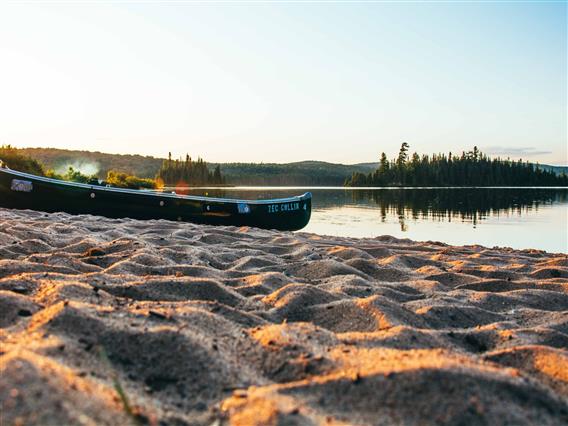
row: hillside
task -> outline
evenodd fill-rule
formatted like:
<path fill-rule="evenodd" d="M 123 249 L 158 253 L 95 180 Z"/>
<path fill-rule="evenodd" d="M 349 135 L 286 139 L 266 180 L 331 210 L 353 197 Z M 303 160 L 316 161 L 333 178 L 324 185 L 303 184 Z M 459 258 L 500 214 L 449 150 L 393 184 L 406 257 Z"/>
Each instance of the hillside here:
<path fill-rule="evenodd" d="M 163 159 L 157 158 L 150 156 L 112 154 L 97 152 L 58 149 L 52 148 L 24 148 L 19 150 L 25 154 L 40 161 L 48 169 L 52 169 L 61 173 L 66 171 L 70 166 L 87 174 L 97 174 L 100 178 L 104 178 L 109 170 L 115 170 L 145 178 L 154 178 L 158 171 L 162 163 Z"/>
<path fill-rule="evenodd" d="M 567 175 L 568 175 L 568 166 L 561 166 L 541 165 L 540 164 L 536 167 L 538 167 L 545 171 L 551 171 L 558 175 L 563 174 L 563 173 Z"/>
<path fill-rule="evenodd" d="M 228 184 L 239 185 L 304 185 L 327 186 L 342 186 L 346 178 L 350 176 L 355 172 L 366 173 L 374 169 L 375 164 L 347 165 L 330 163 L 318 161 L 304 161 L 284 164 L 270 163 L 208 163 L 211 172 L 219 164 Z M 156 176 L 164 159 L 150 156 L 112 154 L 97 152 L 57 149 L 50 148 L 24 148 L 19 151 L 36 159 L 50 169 L 63 172 L 70 166 L 89 174 L 96 174 L 103 179 L 109 170 L 117 170 L 145 178 L 152 178 Z"/>
<path fill-rule="evenodd" d="M 361 165 L 347 165 L 330 163 L 319 161 L 304 161 L 298 162 L 281 164 L 273 163 L 224 163 L 220 165 L 227 182 L 236 185 L 248 185 L 301 186 L 305 185 L 324 186 L 342 186 L 347 178 L 355 172 L 368 173 L 374 169 Z"/>
<path fill-rule="evenodd" d="M 351 177 L 353 173 L 361 173 L 366 174 L 377 169 L 379 163 L 363 163 L 351 165 L 330 163 L 321 161 L 303 161 L 281 164 L 275 163 L 208 163 L 211 172 L 219 164 L 228 184 L 239 185 L 300 186 L 342 186 L 347 178 Z M 103 179 L 109 170 L 117 170 L 145 178 L 154 178 L 158 172 L 164 159 L 150 156 L 112 154 L 97 152 L 57 149 L 52 148 L 24 148 L 19 151 L 36 159 L 45 165 L 47 169 L 53 169 L 62 173 L 70 166 L 89 174 L 97 174 Z M 568 171 L 568 167 L 544 165 L 538 165 L 545 170 L 551 170 L 558 174 Z"/>

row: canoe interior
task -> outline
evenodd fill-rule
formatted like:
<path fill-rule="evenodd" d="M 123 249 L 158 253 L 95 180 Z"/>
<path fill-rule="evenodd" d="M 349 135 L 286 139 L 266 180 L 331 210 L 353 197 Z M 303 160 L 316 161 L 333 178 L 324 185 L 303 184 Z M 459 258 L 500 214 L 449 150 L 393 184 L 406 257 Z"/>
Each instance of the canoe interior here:
<path fill-rule="evenodd" d="M 311 193 L 306 193 L 300 196 L 273 200 L 238 200 L 180 195 L 170 193 L 116 188 L 67 182 L 32 175 L 0 167 L 0 207 L 37 210 L 48 212 L 65 212 L 73 214 L 89 214 L 115 218 L 152 219 L 162 219 L 214 225 L 239 226 L 247 226 L 280 230 L 298 230 L 306 226 L 311 216 Z"/>

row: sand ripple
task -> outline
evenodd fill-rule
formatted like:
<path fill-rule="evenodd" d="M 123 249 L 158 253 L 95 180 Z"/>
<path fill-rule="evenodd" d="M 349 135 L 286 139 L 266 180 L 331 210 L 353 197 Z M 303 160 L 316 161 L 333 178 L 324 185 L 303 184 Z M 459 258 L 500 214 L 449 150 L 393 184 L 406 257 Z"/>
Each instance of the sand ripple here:
<path fill-rule="evenodd" d="M 531 250 L 520 251 L 476 246 L 454 247 L 434 242 L 419 243 L 386 236 L 373 239 L 354 239 L 267 231 L 250 228 L 214 227 L 158 221 L 113 220 L 95 217 L 0 210 L 0 393 L 2 424 L 161 425 L 346 424 L 369 425 L 475 424 L 568 425 L 568 255 Z"/>

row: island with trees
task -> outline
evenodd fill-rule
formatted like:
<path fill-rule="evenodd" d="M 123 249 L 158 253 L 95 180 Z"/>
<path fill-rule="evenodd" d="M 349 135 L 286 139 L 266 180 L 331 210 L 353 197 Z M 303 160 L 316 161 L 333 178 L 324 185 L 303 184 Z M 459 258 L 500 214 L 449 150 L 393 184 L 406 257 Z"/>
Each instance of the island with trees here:
<path fill-rule="evenodd" d="M 345 181 L 345 185 L 351 187 L 389 187 L 422 186 L 442 187 L 446 186 L 568 186 L 568 177 L 566 173 L 558 174 L 528 162 L 505 160 L 498 158 L 491 159 L 476 148 L 468 152 L 463 152 L 458 155 L 448 154 L 420 155 L 416 152 L 409 156 L 409 143 L 403 142 L 397 158 L 389 160 L 384 152 L 380 156 L 379 164 L 377 169 L 368 173 L 354 173 Z"/>

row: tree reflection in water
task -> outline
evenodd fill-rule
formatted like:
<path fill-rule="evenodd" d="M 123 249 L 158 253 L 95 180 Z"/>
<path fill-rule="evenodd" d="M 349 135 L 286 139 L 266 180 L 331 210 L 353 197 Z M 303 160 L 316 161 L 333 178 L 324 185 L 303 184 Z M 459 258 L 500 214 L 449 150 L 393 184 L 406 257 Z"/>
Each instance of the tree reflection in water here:
<path fill-rule="evenodd" d="M 304 231 L 328 235 L 352 237 L 370 237 L 387 234 L 399 237 L 420 240 L 435 240 L 457 245 L 474 243 L 489 246 L 504 245 L 517 248 L 538 248 L 553 252 L 568 252 L 566 233 L 568 208 L 568 188 L 384 188 L 380 189 L 360 188 L 273 188 L 191 188 L 190 194 L 241 199 L 265 199 L 287 197 L 309 191 L 313 192 L 312 219 Z"/>
<path fill-rule="evenodd" d="M 389 216 L 396 215 L 403 231 L 407 230 L 406 220 L 448 221 L 458 220 L 471 223 L 475 226 L 481 221 L 491 216 L 521 214 L 536 210 L 543 205 L 562 204 L 568 203 L 568 188 L 384 188 L 380 189 L 326 188 L 272 188 L 190 188 L 191 195 L 204 195 L 227 198 L 254 199 L 264 199 L 286 197 L 299 194 L 309 190 L 313 193 L 313 210 L 324 209 L 331 209 L 348 206 L 366 207 L 377 209 L 381 222 L 385 222 Z"/>
<path fill-rule="evenodd" d="M 540 206 L 558 203 L 566 203 L 568 199 L 568 189 L 564 188 L 434 188 L 417 189 L 413 187 L 404 189 L 379 189 L 354 191 L 350 192 L 352 203 L 358 205 L 374 205 L 379 207 L 381 221 L 385 221 L 388 215 L 395 214 L 399 219 L 402 231 L 406 230 L 405 220 L 411 219 L 415 220 L 424 219 L 446 221 L 450 222 L 455 219 L 470 222 L 474 225 L 490 216 L 522 214 L 532 210 L 538 211 Z"/>

